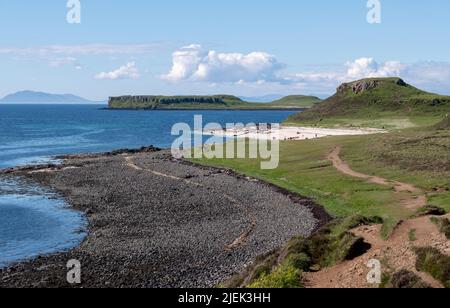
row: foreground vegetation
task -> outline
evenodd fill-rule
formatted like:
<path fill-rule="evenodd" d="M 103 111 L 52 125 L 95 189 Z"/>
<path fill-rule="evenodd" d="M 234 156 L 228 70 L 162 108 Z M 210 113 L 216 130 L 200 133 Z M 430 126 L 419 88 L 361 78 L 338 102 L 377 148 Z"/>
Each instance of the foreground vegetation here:
<path fill-rule="evenodd" d="M 364 242 L 362 238 L 357 237 L 347 231 L 353 228 L 365 224 L 379 223 L 381 219 L 376 217 L 368 219 L 358 215 L 354 215 L 345 219 L 339 219 L 319 231 L 309 238 L 295 237 L 284 247 L 269 253 L 257 259 L 255 263 L 243 272 L 233 277 L 222 285 L 222 287 L 233 288 L 239 287 L 258 288 L 303 288 L 302 277 L 305 272 L 316 271 L 326 267 L 335 265 L 345 260 L 350 260 L 358 256 L 369 248 Z"/>
<path fill-rule="evenodd" d="M 417 262 L 416 266 L 419 271 L 422 271 L 427 273 L 442 283 L 446 288 L 450 288 L 450 257 L 442 254 L 439 250 L 429 247 L 423 248 L 416 248 Z"/>

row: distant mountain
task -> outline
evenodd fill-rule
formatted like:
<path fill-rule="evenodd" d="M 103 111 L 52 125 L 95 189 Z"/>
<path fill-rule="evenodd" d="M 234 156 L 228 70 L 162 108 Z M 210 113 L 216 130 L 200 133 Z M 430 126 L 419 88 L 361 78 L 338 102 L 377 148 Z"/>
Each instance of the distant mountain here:
<path fill-rule="evenodd" d="M 290 122 L 319 121 L 332 118 L 337 119 L 376 119 L 397 116 L 403 116 L 444 115 L 450 112 L 450 97 L 426 92 L 416 88 L 408 84 L 400 78 L 369 78 L 365 79 L 343 84 L 338 88 L 336 94 L 316 105 L 312 108 L 302 113 L 292 116 L 289 120 Z"/>
<path fill-rule="evenodd" d="M 21 91 L 16 93 L 5 96 L 4 98 L 0 100 L 1 102 L 16 103 L 81 103 L 92 102 L 84 98 L 70 94 L 51 94 L 42 92 L 26 91 Z"/>

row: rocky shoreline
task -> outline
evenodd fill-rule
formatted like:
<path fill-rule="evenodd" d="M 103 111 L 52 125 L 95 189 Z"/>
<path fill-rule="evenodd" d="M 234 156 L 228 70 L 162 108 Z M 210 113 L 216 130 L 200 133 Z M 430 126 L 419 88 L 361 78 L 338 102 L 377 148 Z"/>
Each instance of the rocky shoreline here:
<path fill-rule="evenodd" d="M 66 264 L 71 259 L 80 260 L 82 268 L 82 282 L 79 287 L 212 287 L 234 274 L 242 270 L 257 257 L 282 245 L 295 235 L 308 236 L 331 219 L 324 209 L 308 199 L 266 183 L 237 174 L 230 170 L 199 166 L 187 161 L 173 159 L 169 152 L 152 147 L 135 150 L 123 150 L 100 154 L 71 155 L 57 158 L 62 160 L 62 164 L 16 168 L 0 171 L 0 176 L 5 174 L 24 177 L 60 193 L 74 209 L 85 213 L 89 223 L 89 235 L 81 245 L 67 252 L 41 257 L 0 270 L 0 287 L 73 287 L 66 282 L 67 271 Z"/>

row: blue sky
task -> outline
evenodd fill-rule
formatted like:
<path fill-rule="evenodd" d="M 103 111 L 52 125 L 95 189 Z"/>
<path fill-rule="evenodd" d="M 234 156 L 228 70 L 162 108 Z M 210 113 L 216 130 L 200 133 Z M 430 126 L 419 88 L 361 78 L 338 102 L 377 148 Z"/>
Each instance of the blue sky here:
<path fill-rule="evenodd" d="M 167 0 L 163 1 L 131 0 L 81 0 L 81 24 L 70 24 L 66 22 L 67 0 L 0 0 L 0 96 L 24 89 L 38 90 L 56 93 L 73 93 L 92 99 L 104 99 L 110 95 L 133 94 L 202 94 L 225 93 L 248 96 L 271 94 L 314 94 L 325 96 L 332 93 L 339 83 L 364 77 L 399 75 L 409 82 L 431 91 L 450 94 L 450 2 L 446 0 L 412 1 L 406 0 L 381 0 L 381 24 L 368 24 L 366 17 L 368 11 L 367 0 L 310 0 L 264 0 L 214 0 Z"/>

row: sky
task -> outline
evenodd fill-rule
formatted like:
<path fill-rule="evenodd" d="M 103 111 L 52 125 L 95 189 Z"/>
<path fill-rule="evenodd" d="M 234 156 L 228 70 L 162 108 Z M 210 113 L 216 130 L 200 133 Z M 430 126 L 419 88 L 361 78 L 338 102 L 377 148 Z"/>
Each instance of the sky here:
<path fill-rule="evenodd" d="M 134 94 L 176 95 L 231 94 L 242 96 L 261 96 L 269 94 L 311 94 L 325 97 L 332 94 L 340 83 L 367 77 L 399 76 L 409 83 L 429 91 L 450 95 L 450 0 L 411 1 L 407 0 L 309 0 L 152 0 L 81 0 L 80 23 L 68 23 L 68 1 L 76 5 L 77 0 L 0 0 L 0 97 L 16 91 L 25 90 L 75 94 L 94 100 L 103 100 L 110 96 Z"/>

